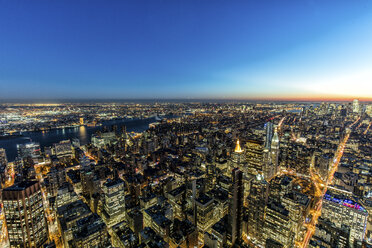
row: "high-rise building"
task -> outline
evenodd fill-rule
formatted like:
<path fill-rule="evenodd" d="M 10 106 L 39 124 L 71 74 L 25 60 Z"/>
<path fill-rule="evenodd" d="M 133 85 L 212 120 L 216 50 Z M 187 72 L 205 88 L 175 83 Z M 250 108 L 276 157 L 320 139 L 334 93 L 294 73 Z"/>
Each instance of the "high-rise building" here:
<path fill-rule="evenodd" d="M 360 108 L 359 101 L 358 99 L 354 99 L 353 102 L 353 113 L 359 113 L 360 112 Z"/>
<path fill-rule="evenodd" d="M 14 185 L 3 190 L 3 201 L 6 221 L 10 245 L 12 247 L 41 247 L 48 241 L 48 232 L 46 218 L 45 218 L 43 202 L 40 184 L 36 181 L 24 181 Z"/>
<path fill-rule="evenodd" d="M 241 239 L 242 234 L 243 200 L 243 173 L 238 168 L 234 168 L 232 172 L 232 185 L 231 194 L 230 212 L 228 218 L 228 223 L 229 229 L 231 228 L 231 235 L 230 232 L 227 234 L 232 236 L 229 239 L 232 245 L 238 243 Z"/>
<path fill-rule="evenodd" d="M 266 180 L 270 179 L 271 178 L 276 174 L 278 170 L 279 158 L 279 138 L 277 133 L 277 129 L 275 127 L 275 133 L 273 133 L 273 123 L 269 122 L 265 124 L 266 133 L 265 140 L 265 145 L 263 151 L 262 172 L 262 174 Z"/>
<path fill-rule="evenodd" d="M 264 227 L 264 231 L 263 235 L 264 235 L 265 242 L 272 242 L 274 241 L 280 245 L 284 248 L 292 248 L 294 244 L 294 234 L 291 230 L 291 224 L 289 211 L 279 202 L 270 200 L 266 207 L 266 214 Z"/>
<path fill-rule="evenodd" d="M 350 236 L 349 238 L 350 246 L 353 247 L 355 242 L 360 242 L 364 241 L 368 218 L 368 211 L 364 208 L 360 202 L 353 198 L 351 193 L 344 190 L 333 188 L 329 188 L 323 199 L 322 212 L 321 216 L 323 219 L 327 219 L 334 223 L 337 228 L 341 228 L 344 226 L 348 226 L 350 229 Z"/>
<path fill-rule="evenodd" d="M 309 248 L 316 248 L 320 247 L 331 248 L 335 247 L 344 248 L 349 248 L 349 242 L 350 230 L 347 226 L 337 227 L 330 220 L 326 220 L 319 217 L 316 227 L 315 232 L 311 239 L 309 243 Z"/>
<path fill-rule="evenodd" d="M 263 244 L 264 242 L 262 234 L 263 234 L 263 229 L 265 212 L 265 208 L 267 203 L 268 197 L 268 184 L 262 176 L 259 174 L 251 181 L 250 192 L 248 198 L 248 208 L 247 212 L 248 218 L 247 235 L 252 238 Z"/>
<path fill-rule="evenodd" d="M 298 236 L 300 233 L 307 216 L 309 216 L 310 204 L 310 200 L 308 196 L 296 191 L 290 191 L 290 192 L 284 195 L 281 202 L 284 207 L 289 211 L 289 220 L 291 227 L 291 232 L 295 235 L 295 239 L 297 234 Z"/>
<path fill-rule="evenodd" d="M 273 135 L 273 123 L 269 122 L 268 121 L 265 125 L 265 133 L 266 131 L 265 140 L 265 147 L 266 149 L 270 149 L 271 145 L 271 143 Z"/>
<path fill-rule="evenodd" d="M 78 230 L 77 221 L 88 216 L 92 215 L 92 213 L 88 206 L 76 197 L 67 197 L 70 198 L 65 201 L 59 202 L 58 205 L 57 212 L 59 229 L 61 233 L 61 237 L 65 248 L 68 248 L 72 246 L 74 232 Z"/>
<path fill-rule="evenodd" d="M 267 180 L 271 179 L 277 172 L 278 171 L 278 167 L 277 167 L 272 163 L 271 158 L 271 154 L 270 149 L 264 148 L 263 154 L 262 169 L 262 173 L 263 177 Z"/>
<path fill-rule="evenodd" d="M 372 117 L 372 105 L 370 104 L 366 106 L 366 111 L 365 111 L 367 114 L 368 115 L 371 117 Z"/>
<path fill-rule="evenodd" d="M 62 185 L 62 186 L 58 188 L 56 197 L 55 201 L 55 205 L 57 208 L 62 206 L 73 202 L 78 200 L 79 198 L 75 191 L 73 190 L 73 186 L 69 183 L 67 182 Z"/>
<path fill-rule="evenodd" d="M 31 143 L 21 144 L 17 144 L 17 146 L 18 156 L 23 159 L 24 158 L 30 157 L 34 159 L 35 158 L 37 158 L 41 156 L 41 151 L 40 144 L 35 142 L 29 142 Z"/>
<path fill-rule="evenodd" d="M 200 233 L 204 233 L 205 231 L 209 230 L 214 223 L 217 222 L 213 215 L 214 215 L 214 210 L 215 206 L 213 198 L 211 198 L 205 194 L 201 194 L 195 201 L 196 205 L 197 222 L 197 226 L 199 230 Z"/>
<path fill-rule="evenodd" d="M 66 178 L 65 169 L 60 167 L 52 167 L 46 177 L 45 184 L 46 182 L 47 190 L 48 194 L 52 196 L 56 196 L 58 188 L 62 186 L 66 181 Z"/>
<path fill-rule="evenodd" d="M 117 178 L 118 179 L 112 180 L 108 179 L 103 185 L 104 199 L 104 204 L 102 214 L 104 222 L 105 220 L 106 225 L 111 226 L 116 224 L 124 220 L 125 216 L 125 202 L 124 183 L 121 179 Z"/>
<path fill-rule="evenodd" d="M 74 154 L 71 142 L 70 140 L 65 140 L 58 143 L 54 144 L 54 148 L 55 154 L 58 158 L 65 158 L 63 157 L 73 158 Z"/>
<path fill-rule="evenodd" d="M 124 248 L 134 248 L 139 246 L 139 242 L 138 238 L 134 233 L 128 226 L 126 222 L 121 222 L 112 227 L 112 232 L 110 232 L 111 238 L 111 242 L 113 247 Z"/>
<path fill-rule="evenodd" d="M 264 152 L 264 142 L 263 142 L 259 140 L 248 140 L 245 145 L 246 149 L 245 151 L 246 159 L 246 167 L 245 174 L 253 175 L 262 174 L 263 170 L 264 156 L 263 150 Z"/>
<path fill-rule="evenodd" d="M 74 248 L 83 247 L 91 247 L 104 248 L 110 246 L 110 237 L 108 233 L 107 228 L 105 224 L 102 220 L 97 214 L 92 214 L 80 219 L 76 222 L 77 230 L 73 234 L 72 246 L 70 246 Z"/>
<path fill-rule="evenodd" d="M 7 163 L 8 163 L 5 149 L 1 148 L 0 149 L 0 167 L 6 167 Z"/>
<path fill-rule="evenodd" d="M 271 161 L 275 169 L 275 174 L 278 169 L 278 165 L 279 161 L 278 162 L 279 156 L 279 136 L 277 130 L 277 128 L 275 128 L 274 134 L 271 143 Z"/>
<path fill-rule="evenodd" d="M 232 152 L 231 159 L 231 166 L 229 167 L 234 168 L 240 166 L 244 163 L 243 150 L 241 148 L 240 142 L 241 141 L 237 140 L 236 145 L 234 152 Z"/>

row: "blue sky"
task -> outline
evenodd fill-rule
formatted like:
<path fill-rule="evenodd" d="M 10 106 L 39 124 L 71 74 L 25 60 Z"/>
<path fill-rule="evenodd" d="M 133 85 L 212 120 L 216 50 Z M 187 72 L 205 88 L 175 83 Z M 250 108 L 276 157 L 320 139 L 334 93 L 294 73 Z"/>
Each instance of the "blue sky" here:
<path fill-rule="evenodd" d="M 0 98 L 50 99 L 58 98 L 316 98 L 360 97 L 372 99 L 372 1 L 180 1 L 141 1 L 10 1 L 0 0 Z"/>

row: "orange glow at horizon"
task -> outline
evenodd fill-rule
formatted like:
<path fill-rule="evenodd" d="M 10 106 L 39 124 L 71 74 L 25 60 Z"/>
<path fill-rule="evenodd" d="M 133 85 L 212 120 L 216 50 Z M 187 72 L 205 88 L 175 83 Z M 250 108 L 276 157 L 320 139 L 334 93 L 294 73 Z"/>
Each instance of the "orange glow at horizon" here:
<path fill-rule="evenodd" d="M 347 102 L 351 102 L 355 99 L 357 99 L 362 102 L 372 102 L 372 95 L 369 97 L 347 96 L 324 95 L 318 95 L 296 94 L 291 94 L 279 96 L 275 96 L 271 94 L 267 95 L 267 96 L 260 94 L 255 96 L 250 95 L 246 96 L 231 96 L 231 99 L 238 100 L 251 100 L 274 101 L 324 101 Z M 224 99 L 229 99 L 228 97 L 224 97 Z"/>

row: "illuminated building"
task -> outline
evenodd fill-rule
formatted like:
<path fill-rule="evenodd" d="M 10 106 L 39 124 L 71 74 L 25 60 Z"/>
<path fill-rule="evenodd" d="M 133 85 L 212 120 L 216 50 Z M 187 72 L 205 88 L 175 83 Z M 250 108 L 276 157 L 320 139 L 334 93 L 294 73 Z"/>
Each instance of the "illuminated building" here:
<path fill-rule="evenodd" d="M 81 183 L 82 191 L 83 195 L 89 197 L 94 194 L 98 192 L 99 182 L 99 181 L 96 174 L 95 175 L 94 171 L 89 168 L 84 168 L 81 172 L 80 177 L 81 175 Z"/>
<path fill-rule="evenodd" d="M 350 228 L 350 236 L 349 238 L 350 246 L 353 247 L 355 242 L 361 242 L 364 240 L 368 217 L 368 211 L 364 208 L 360 202 L 353 198 L 351 193 L 346 191 L 334 188 L 329 188 L 323 199 L 322 213 L 321 217 L 324 219 L 328 219 L 335 224 L 336 228 L 342 228 L 342 226 L 346 226 Z"/>
<path fill-rule="evenodd" d="M 231 155 L 230 168 L 232 168 L 239 167 L 243 165 L 245 161 L 244 162 L 243 150 L 241 149 L 240 142 L 241 141 L 237 140 L 235 150 L 233 151 Z"/>
<path fill-rule="evenodd" d="M 251 182 L 250 190 L 248 198 L 248 208 L 247 212 L 248 218 L 247 235 L 261 243 L 265 243 L 262 236 L 263 232 L 265 209 L 267 203 L 268 197 L 268 184 L 259 173 Z"/>
<path fill-rule="evenodd" d="M 229 195 L 228 191 L 220 187 L 215 187 L 207 193 L 209 196 L 213 197 L 215 206 L 214 209 L 214 216 L 213 218 L 221 219 L 228 214 L 229 206 Z"/>
<path fill-rule="evenodd" d="M 211 235 L 206 237 L 208 243 L 212 243 L 215 246 L 219 248 L 226 247 L 228 236 L 230 236 L 231 235 L 227 235 L 228 231 L 228 215 L 226 215 L 217 222 L 212 227 Z"/>
<path fill-rule="evenodd" d="M 296 143 L 292 143 L 280 150 L 284 153 L 281 153 L 281 166 L 285 166 L 285 168 L 288 168 L 296 170 L 299 173 L 306 175 L 308 175 L 310 166 L 308 165 L 310 164 L 314 154 L 314 150 L 310 148 L 303 144 Z"/>
<path fill-rule="evenodd" d="M 93 214 L 78 220 L 76 223 L 77 229 L 74 233 L 71 247 L 75 248 L 82 247 L 97 247 L 102 248 L 110 246 L 110 237 L 108 233 L 106 225 L 105 225 L 100 217 L 96 214 Z"/>
<path fill-rule="evenodd" d="M 74 154 L 71 142 L 70 140 L 65 140 L 58 143 L 54 144 L 54 151 L 57 158 L 65 158 L 63 157 L 73 158 Z"/>
<path fill-rule="evenodd" d="M 372 104 L 368 105 L 366 107 L 366 112 L 371 118 L 372 116 Z"/>
<path fill-rule="evenodd" d="M 353 113 L 359 113 L 360 111 L 360 109 L 359 100 L 355 99 L 353 101 Z"/>
<path fill-rule="evenodd" d="M 285 175 L 283 176 L 278 176 L 273 178 L 270 182 L 269 189 L 270 187 L 269 193 L 269 197 L 270 199 L 274 199 L 279 202 L 281 201 L 281 199 L 284 195 L 285 194 L 290 192 L 291 190 L 293 180 L 292 178 Z"/>
<path fill-rule="evenodd" d="M 270 239 L 266 240 L 265 248 L 283 248 L 284 246 L 280 243 L 274 240 Z"/>
<path fill-rule="evenodd" d="M 143 211 L 143 223 L 145 227 L 150 227 L 159 235 L 163 238 L 165 239 L 169 236 L 172 223 L 167 217 L 171 217 L 171 212 L 169 215 L 170 205 L 164 206 L 156 204 Z"/>
<path fill-rule="evenodd" d="M 113 247 L 122 248 L 134 248 L 138 247 L 138 243 L 139 241 L 137 237 L 134 233 L 127 225 L 125 222 L 121 222 L 112 227 L 111 238 Z"/>
<path fill-rule="evenodd" d="M 65 170 L 64 168 L 56 167 L 52 167 L 49 172 L 46 176 L 46 184 L 49 195 L 54 196 L 58 193 L 57 192 L 58 188 L 62 186 L 66 181 L 66 177 Z"/>
<path fill-rule="evenodd" d="M 82 117 L 80 117 L 79 120 L 80 125 L 84 125 L 84 118 Z"/>
<path fill-rule="evenodd" d="M 164 241 L 164 239 L 157 234 L 156 233 L 154 230 L 149 227 L 145 227 L 140 233 L 139 239 L 140 243 L 140 247 L 148 248 L 149 247 L 165 248 L 169 248 L 169 247 L 168 243 Z"/>
<path fill-rule="evenodd" d="M 197 247 L 198 245 L 198 232 L 196 227 L 188 220 L 181 221 L 177 219 L 176 218 L 173 224 L 173 229 L 169 237 L 169 247 L 175 248 L 177 247 L 184 248 L 193 247 Z"/>
<path fill-rule="evenodd" d="M 68 203 L 61 206 L 57 208 L 58 223 L 64 247 L 68 248 L 71 247 L 73 238 L 74 232 L 78 230 L 77 221 L 81 219 L 91 215 L 92 213 L 88 206 L 80 200 L 76 200 L 71 202 L 67 201 Z"/>
<path fill-rule="evenodd" d="M 43 201 L 40 184 L 36 181 L 25 181 L 4 189 L 2 194 L 5 213 L 5 217 L 8 231 L 9 241 L 11 247 L 41 247 L 48 241 L 48 235 L 47 222 L 45 217 Z"/>
<path fill-rule="evenodd" d="M 292 248 L 294 244 L 294 234 L 291 229 L 291 224 L 289 211 L 280 203 L 276 201 L 269 200 L 269 202 L 266 207 L 266 214 L 264 228 L 264 233 L 263 233 L 265 241 L 272 240 L 276 242 L 281 244 L 283 248 Z"/>
<path fill-rule="evenodd" d="M 234 152 L 237 153 L 241 153 L 244 151 L 241 149 L 240 142 L 238 139 L 236 145 Z"/>
<path fill-rule="evenodd" d="M 96 147 L 101 148 L 107 145 L 111 145 L 116 143 L 117 142 L 117 138 L 115 132 L 105 132 L 98 135 L 92 135 L 92 144 Z"/>
<path fill-rule="evenodd" d="M 7 164 L 8 163 L 5 149 L 1 148 L 0 149 L 0 167 L 5 167 Z"/>
<path fill-rule="evenodd" d="M 265 123 L 265 147 L 266 149 L 270 149 L 271 147 L 271 143 L 273 135 L 273 123 L 269 122 Z"/>
<path fill-rule="evenodd" d="M 271 161 L 275 169 L 274 171 L 276 172 L 278 170 L 279 148 L 279 138 L 277 130 L 277 128 L 275 128 L 274 134 L 271 143 Z"/>
<path fill-rule="evenodd" d="M 104 194 L 104 204 L 102 214 L 103 219 L 107 225 L 107 226 L 111 226 L 116 224 L 124 220 L 125 216 L 125 200 L 124 187 L 124 183 L 121 179 L 117 178 L 118 179 L 112 180 L 108 179 L 103 185 L 102 189 Z"/>
<path fill-rule="evenodd" d="M 5 150 L 6 149 L 0 148 L 0 183 L 4 183 L 4 182 L 7 177 L 7 163 L 8 163 Z"/>
<path fill-rule="evenodd" d="M 72 138 L 71 141 L 72 139 L 72 143 L 73 147 L 75 147 L 79 148 L 80 146 L 80 140 L 77 138 Z"/>
<path fill-rule="evenodd" d="M 228 235 L 230 235 L 229 240 L 233 246 L 241 240 L 242 233 L 243 201 L 244 201 L 243 196 L 243 174 L 238 168 L 234 168 L 232 172 L 232 179 L 231 200 L 229 213 L 228 220 L 228 224 L 231 228 L 231 235 L 229 232 Z"/>
<path fill-rule="evenodd" d="M 273 137 L 273 125 L 270 121 L 265 124 L 265 129 L 266 131 L 264 147 L 263 151 L 263 155 L 261 163 L 262 163 L 262 169 L 261 171 L 265 179 L 267 180 L 274 176 L 278 170 L 277 166 L 279 165 L 275 165 L 276 160 L 274 160 L 274 164 L 272 160 L 272 159 L 277 157 L 272 156 L 271 153 Z M 277 142 L 277 139 L 273 141 Z M 276 145 L 275 148 L 277 148 Z"/>
<path fill-rule="evenodd" d="M 70 170 L 66 172 L 66 176 L 67 181 L 73 185 L 74 191 L 78 194 L 82 193 L 82 182 L 80 172 L 79 170 Z"/>
<path fill-rule="evenodd" d="M 333 155 L 332 153 L 325 153 L 316 157 L 316 160 L 315 165 L 318 170 L 318 173 L 324 181 L 327 178 L 329 169 L 330 166 L 332 161 Z"/>
<path fill-rule="evenodd" d="M 128 224 L 128 225 L 135 234 L 137 236 L 139 236 L 139 234 L 143 229 L 143 215 L 139 208 L 134 208 L 127 212 L 126 216 Z"/>
<path fill-rule="evenodd" d="M 319 217 L 316 227 L 315 232 L 311 239 L 309 243 L 309 248 L 316 248 L 320 247 L 331 248 L 335 247 L 342 248 L 349 248 L 349 241 L 350 231 L 349 227 L 344 225 L 341 227 L 336 227 L 334 223 L 333 224 L 330 220 L 326 220 Z"/>
<path fill-rule="evenodd" d="M 291 228 L 291 232 L 295 234 L 296 235 L 300 232 L 306 217 L 307 217 L 310 209 L 310 201 L 309 197 L 305 195 L 295 191 L 291 191 L 283 196 L 281 202 L 284 207 L 289 211 L 289 216 Z"/>
<path fill-rule="evenodd" d="M 57 207 L 57 208 L 62 206 L 73 202 L 78 200 L 79 198 L 78 196 L 73 189 L 72 185 L 69 183 L 65 183 L 60 187 L 58 188 L 55 202 Z"/>
<path fill-rule="evenodd" d="M 185 185 L 183 183 L 182 185 L 167 193 L 167 197 L 169 201 L 172 206 L 174 218 L 177 218 L 182 219 L 184 215 L 182 209 L 182 201 L 184 193 L 184 192 L 186 189 Z"/>
<path fill-rule="evenodd" d="M 262 141 L 256 140 L 248 140 L 245 145 L 246 149 L 245 148 L 246 162 L 246 167 L 245 174 L 249 175 L 253 175 L 262 174 L 263 170 L 263 164 L 264 160 L 263 156 L 264 144 Z"/>
<path fill-rule="evenodd" d="M 214 211 L 215 207 L 214 200 L 208 196 L 204 194 L 201 194 L 195 201 L 196 205 L 197 221 L 197 226 L 199 230 L 200 233 L 204 233 L 205 231 L 209 230 L 212 225 L 216 222 L 214 216 Z"/>
<path fill-rule="evenodd" d="M 222 247 L 219 242 L 217 237 L 216 237 L 210 233 L 206 232 L 204 234 L 204 247 L 213 248 L 222 248 Z"/>
<path fill-rule="evenodd" d="M 40 158 L 41 158 L 41 150 L 40 145 L 39 143 L 31 142 L 30 143 L 22 144 L 17 144 L 17 149 L 19 158 L 23 159 L 30 158 L 35 162 L 33 163 L 38 163 Z"/>

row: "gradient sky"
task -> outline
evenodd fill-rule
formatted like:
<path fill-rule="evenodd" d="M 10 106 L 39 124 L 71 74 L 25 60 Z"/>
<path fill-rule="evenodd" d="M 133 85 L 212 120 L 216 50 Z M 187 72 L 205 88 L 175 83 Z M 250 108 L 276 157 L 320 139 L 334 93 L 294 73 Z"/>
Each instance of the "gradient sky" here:
<path fill-rule="evenodd" d="M 191 0 L 147 1 L 140 0 L 124 1 L 38 1 L 0 0 L 0 99 L 18 98 L 31 99 L 76 98 L 239 98 L 243 99 L 260 98 L 322 99 L 355 98 L 372 100 L 372 1 L 351 0 L 317 1 L 296 0 L 290 1 L 195 1 Z"/>

